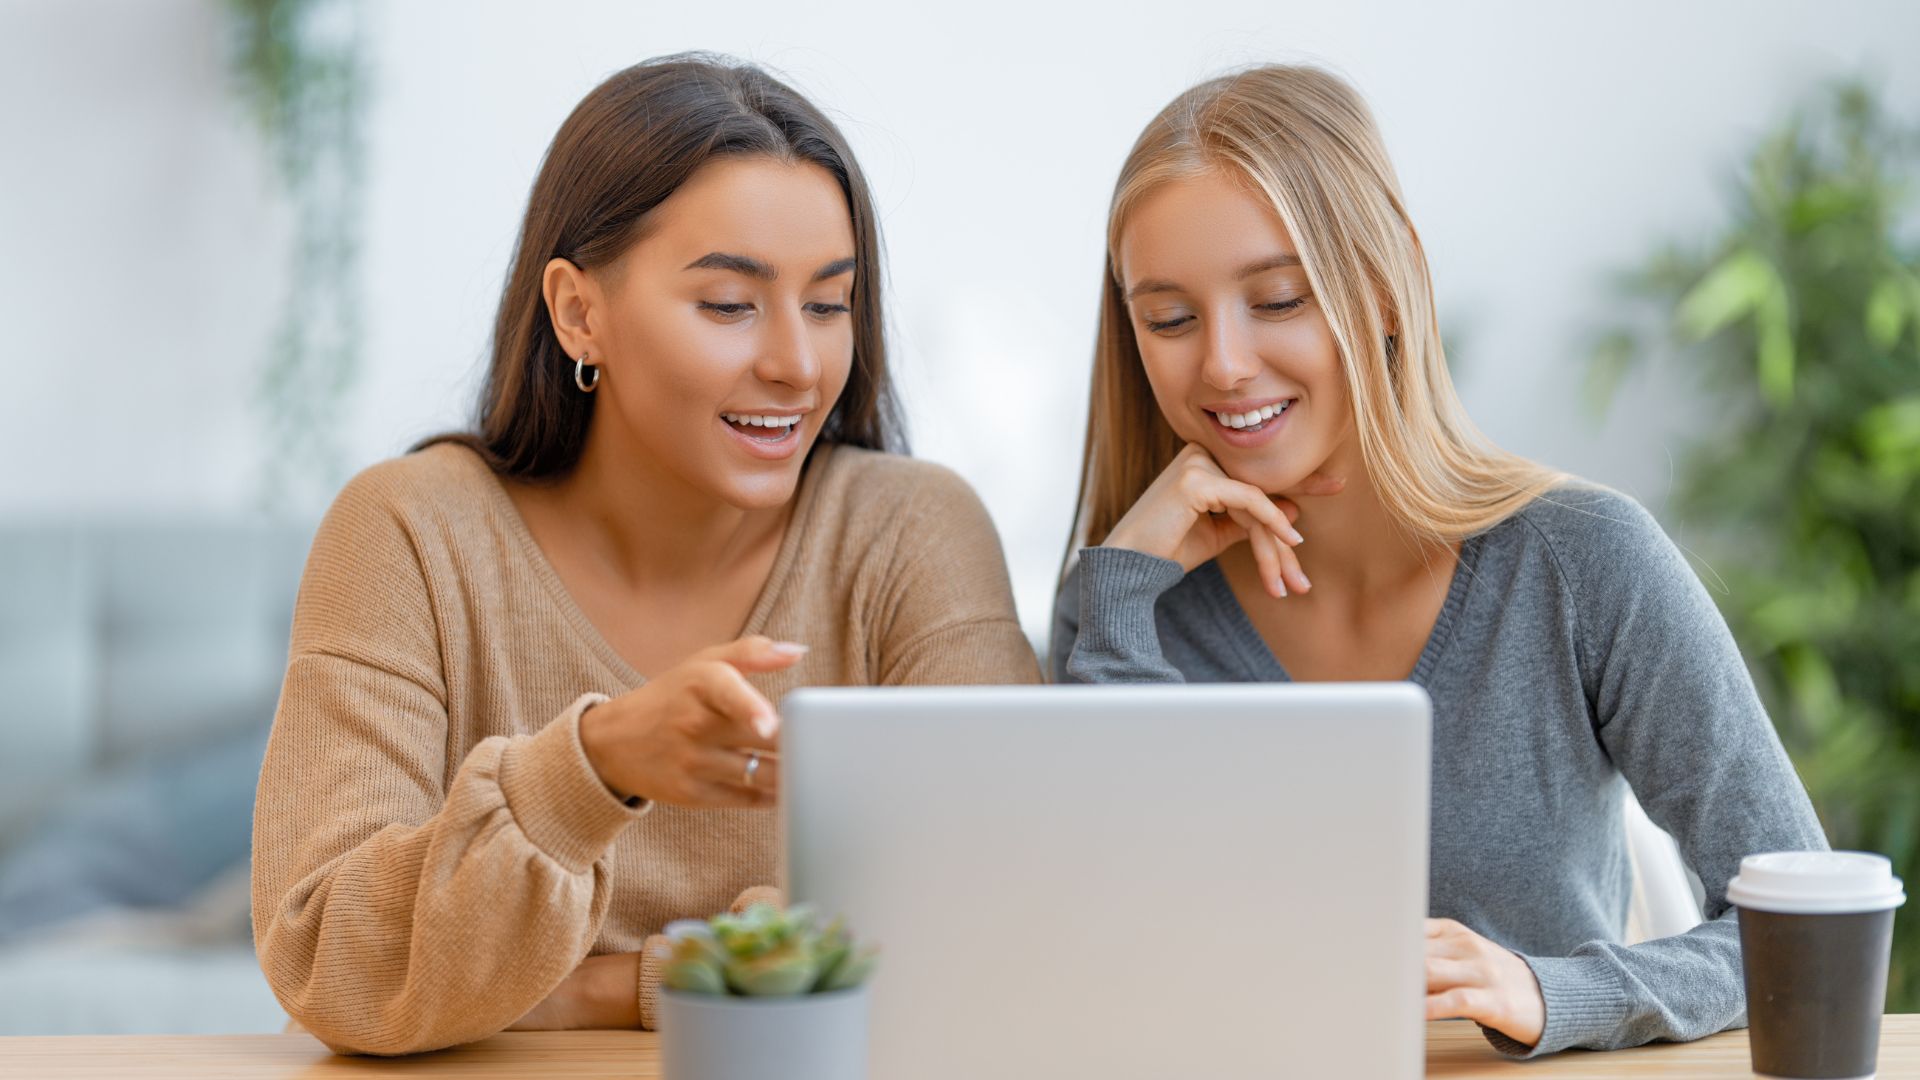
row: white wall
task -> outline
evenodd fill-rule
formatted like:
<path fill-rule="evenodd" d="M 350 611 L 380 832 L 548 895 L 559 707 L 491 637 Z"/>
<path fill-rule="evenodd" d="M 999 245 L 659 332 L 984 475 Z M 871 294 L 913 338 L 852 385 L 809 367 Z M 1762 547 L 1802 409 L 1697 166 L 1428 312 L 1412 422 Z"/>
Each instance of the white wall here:
<path fill-rule="evenodd" d="M 1077 472 L 1105 204 L 1119 162 L 1142 123 L 1180 88 L 1227 65 L 1272 58 L 1320 60 L 1350 75 L 1374 103 L 1435 267 L 1444 325 L 1463 340 L 1461 384 L 1471 410 L 1493 437 L 1519 451 L 1661 502 L 1693 408 L 1667 386 L 1636 382 L 1605 427 L 1587 421 L 1580 399 L 1583 332 L 1613 314 L 1608 274 L 1638 262 L 1659 239 L 1711 230 L 1744 148 L 1812 85 L 1843 72 L 1875 72 L 1898 110 L 1914 115 L 1920 77 L 1907 58 L 1920 35 L 1920 4 L 1634 1 L 1600 8 L 1535 3 L 1327 5 L 1254 0 L 1154 5 L 857 4 L 428 3 L 370 3 L 376 82 L 369 132 L 366 373 L 352 399 L 348 449 L 362 465 L 466 416 L 509 251 L 540 154 L 567 110 L 602 76 L 641 57 L 702 46 L 774 64 L 843 119 L 883 207 L 898 361 L 918 453 L 954 465 L 983 492 L 1008 545 L 1024 619 L 1043 626 Z M 0 2 L 0 366 L 0 515 L 115 512 L 125 507 L 224 510 L 249 503 L 261 444 L 250 391 L 278 300 L 280 218 L 242 116 L 227 99 L 214 0 Z"/>

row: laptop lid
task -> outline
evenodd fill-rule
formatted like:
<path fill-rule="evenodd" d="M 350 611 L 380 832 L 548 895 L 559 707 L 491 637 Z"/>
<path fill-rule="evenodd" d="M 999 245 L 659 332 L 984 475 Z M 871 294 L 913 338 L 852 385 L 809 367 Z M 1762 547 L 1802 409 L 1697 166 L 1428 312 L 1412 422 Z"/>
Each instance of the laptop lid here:
<path fill-rule="evenodd" d="M 884 950 L 872 987 L 872 1063 L 874 1080 L 975 1080 L 982 1077 L 1420 1077 L 1424 1066 L 1424 920 L 1427 910 L 1429 699 L 1410 683 L 1099 687 L 800 689 L 782 701 L 781 803 L 787 895 L 846 916 L 856 933 Z"/>

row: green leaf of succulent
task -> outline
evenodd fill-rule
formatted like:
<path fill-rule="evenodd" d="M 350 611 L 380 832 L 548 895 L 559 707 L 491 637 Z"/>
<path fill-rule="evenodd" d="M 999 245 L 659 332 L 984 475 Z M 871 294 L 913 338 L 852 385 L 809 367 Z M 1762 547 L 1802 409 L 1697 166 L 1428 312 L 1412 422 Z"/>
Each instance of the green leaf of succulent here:
<path fill-rule="evenodd" d="M 710 934 L 687 933 L 676 939 L 670 960 L 677 962 L 705 962 L 719 970 L 728 961 L 729 955 L 717 938 Z"/>
<path fill-rule="evenodd" d="M 812 988 L 815 993 L 826 993 L 854 988 L 862 985 L 871 974 L 878 961 L 878 949 L 868 947 L 847 954 L 830 970 L 824 972 Z"/>
<path fill-rule="evenodd" d="M 720 965 L 703 957 L 686 959 L 675 959 L 668 964 L 663 973 L 663 980 L 666 986 L 679 992 L 719 995 L 727 995 L 728 983 Z"/>
<path fill-rule="evenodd" d="M 798 944 L 791 944 L 777 951 L 750 958 L 735 958 L 726 967 L 726 984 L 737 993 L 750 996 L 792 996 L 806 993 L 813 987 L 817 977 L 816 960 L 810 949 Z"/>
<path fill-rule="evenodd" d="M 852 953 L 851 943 L 842 937 L 836 941 L 824 943 L 816 952 L 818 973 L 814 984 L 810 989 L 815 992 L 824 992 L 833 976 L 844 964 Z"/>
<path fill-rule="evenodd" d="M 852 939 L 843 921 L 837 919 L 825 925 L 810 907 L 799 905 L 784 911 L 769 905 L 756 905 L 743 913 L 718 915 L 704 923 L 675 923 L 674 946 L 669 969 L 696 992 L 730 993 L 746 996 L 785 996 L 809 993 L 831 984 L 837 989 L 858 984 L 872 967 L 872 955 L 855 956 Z"/>

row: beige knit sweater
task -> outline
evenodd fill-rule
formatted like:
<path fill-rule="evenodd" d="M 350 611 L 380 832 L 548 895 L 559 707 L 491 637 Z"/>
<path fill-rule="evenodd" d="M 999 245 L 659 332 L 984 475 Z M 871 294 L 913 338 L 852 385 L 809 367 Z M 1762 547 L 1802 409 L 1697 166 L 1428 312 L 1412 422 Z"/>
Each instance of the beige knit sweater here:
<path fill-rule="evenodd" d="M 721 912 L 745 888 L 775 881 L 777 853 L 773 813 L 624 806 L 598 779 L 578 742 L 578 714 L 594 693 L 616 695 L 642 682 L 572 601 L 497 479 L 470 449 L 442 444 L 371 468 L 348 484 L 322 523 L 309 558 L 294 617 L 289 665 L 261 777 L 254 820 L 253 913 L 256 950 L 270 985 L 291 1016 L 336 1050 L 395 1054 L 459 1044 L 500 1031 L 528 1012 L 588 955 L 635 951 L 669 920 Z M 790 526 L 744 631 L 809 644 L 812 651 L 792 670 L 750 677 L 773 701 L 797 685 L 1022 683 L 1039 679 L 1035 658 L 1017 623 L 999 542 L 984 508 L 964 482 L 942 467 L 897 456 L 820 446 L 805 471 Z"/>

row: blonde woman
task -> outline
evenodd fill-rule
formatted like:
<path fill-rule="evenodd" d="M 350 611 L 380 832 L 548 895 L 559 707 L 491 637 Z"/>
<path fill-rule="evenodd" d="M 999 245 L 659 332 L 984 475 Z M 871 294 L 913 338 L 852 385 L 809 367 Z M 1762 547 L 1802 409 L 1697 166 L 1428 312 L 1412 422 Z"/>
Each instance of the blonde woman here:
<path fill-rule="evenodd" d="M 1078 523 L 1082 548 L 1058 599 L 1051 662 L 1057 679 L 1083 682 L 1413 680 L 1435 703 L 1427 1016 L 1478 1020 L 1496 1048 L 1515 1056 L 1696 1038 L 1745 1022 L 1737 933 L 1724 888 L 1744 853 L 1827 846 L 1810 804 L 1766 717 L 1723 620 L 1675 547 L 1637 503 L 1489 446 L 1464 414 L 1445 368 L 1424 252 L 1370 113 L 1350 85 L 1311 67 L 1264 67 L 1209 81 L 1181 95 L 1149 124 L 1124 164 L 1113 201 Z M 1707 889 L 1706 922 L 1688 934 L 1629 947 L 1619 943 L 1631 890 L 1620 803 L 1629 782 L 1653 819 L 1675 835 Z"/>
<path fill-rule="evenodd" d="M 876 211 L 845 139 L 813 104 L 757 68 L 694 55 L 633 66 L 591 91 L 561 127 L 536 178 L 504 291 L 476 429 L 366 470 L 345 488 L 319 529 L 301 586 L 285 683 L 260 782 L 254 831 L 253 916 L 259 962 L 286 1011 L 335 1050 L 397 1055 L 471 1041 L 506 1028 L 652 1027 L 665 922 L 715 913 L 775 876 L 780 695 L 800 684 L 1037 682 L 1040 668 L 1017 623 L 997 537 L 978 499 L 953 473 L 903 456 L 885 357 Z"/>

